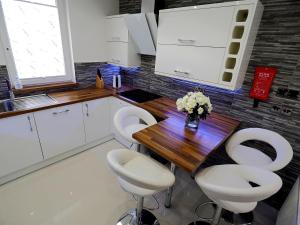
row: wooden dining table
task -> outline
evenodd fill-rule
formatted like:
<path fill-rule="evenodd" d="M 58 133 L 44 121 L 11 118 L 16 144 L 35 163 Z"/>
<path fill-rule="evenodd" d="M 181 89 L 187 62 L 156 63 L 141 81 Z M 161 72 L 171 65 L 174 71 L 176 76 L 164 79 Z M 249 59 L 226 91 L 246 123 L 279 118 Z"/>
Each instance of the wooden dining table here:
<path fill-rule="evenodd" d="M 211 154 L 216 150 L 230 137 L 240 124 L 238 120 L 213 112 L 208 116 L 206 120 L 201 120 L 198 129 L 190 129 L 185 127 L 185 122 L 186 114 L 177 110 L 175 101 L 169 98 L 163 97 L 148 102 L 135 104 L 138 106 L 148 111 L 161 120 L 156 124 L 133 134 L 133 137 L 142 144 L 160 156 L 171 162 L 171 171 L 175 174 L 175 168 L 178 167 L 183 169 L 193 175 L 194 175 L 199 167 L 207 158 Z M 173 187 L 168 189 L 165 205 L 166 207 L 170 207 Z"/>

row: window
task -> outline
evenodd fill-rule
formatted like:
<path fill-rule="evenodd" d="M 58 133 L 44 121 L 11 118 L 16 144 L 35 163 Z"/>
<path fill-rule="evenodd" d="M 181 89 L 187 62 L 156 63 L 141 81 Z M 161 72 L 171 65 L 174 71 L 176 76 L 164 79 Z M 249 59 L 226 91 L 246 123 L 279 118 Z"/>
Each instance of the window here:
<path fill-rule="evenodd" d="M 41 84 L 65 81 L 75 81 L 74 74 L 74 67 L 70 43 L 69 30 L 67 18 L 66 4 L 65 0 L 0 0 L 0 32 L 0 36 L 6 51 L 7 65 L 12 82 L 18 77 L 24 85 Z"/>

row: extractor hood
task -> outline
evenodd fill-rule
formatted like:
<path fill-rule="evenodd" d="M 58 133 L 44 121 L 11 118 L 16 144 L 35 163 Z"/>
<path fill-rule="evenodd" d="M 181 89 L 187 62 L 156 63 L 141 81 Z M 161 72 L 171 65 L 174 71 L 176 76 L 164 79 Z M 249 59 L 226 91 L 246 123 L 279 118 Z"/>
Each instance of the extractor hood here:
<path fill-rule="evenodd" d="M 141 13 L 135 14 L 129 14 L 124 17 L 130 35 L 133 40 L 137 46 L 138 50 L 140 54 L 151 55 L 156 55 L 157 28 L 157 24 L 155 12 L 162 8 L 163 1 L 153 0 L 142 0 Z"/>

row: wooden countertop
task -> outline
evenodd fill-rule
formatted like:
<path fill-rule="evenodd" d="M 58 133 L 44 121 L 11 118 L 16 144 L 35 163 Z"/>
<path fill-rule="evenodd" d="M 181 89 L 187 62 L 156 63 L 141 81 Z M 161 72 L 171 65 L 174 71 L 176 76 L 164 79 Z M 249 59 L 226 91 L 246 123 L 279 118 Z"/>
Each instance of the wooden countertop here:
<path fill-rule="evenodd" d="M 165 97 L 142 103 L 136 103 L 118 95 L 114 89 L 108 87 L 104 89 L 88 88 L 80 90 L 60 92 L 48 95 L 55 99 L 57 103 L 41 107 L 20 110 L 13 112 L 8 112 L 0 113 L 0 118 L 8 117 L 50 108 L 101 98 L 105 97 L 114 96 L 140 107 L 145 109 L 154 115 L 162 119 L 158 124 L 149 127 L 134 134 L 133 137 L 141 143 L 145 145 L 155 152 L 178 166 L 191 173 L 195 171 L 208 156 L 211 153 L 224 143 L 228 137 L 232 135 L 236 128 L 239 126 L 240 122 L 236 120 L 217 113 L 212 113 L 206 120 L 201 121 L 197 131 L 190 130 L 185 128 L 185 114 L 177 111 L 175 101 Z M 129 87 L 123 87 L 121 91 L 132 89 Z"/>
<path fill-rule="evenodd" d="M 14 116 L 27 113 L 38 111 L 51 108 L 67 105 L 95 99 L 111 96 L 115 95 L 115 90 L 111 89 L 112 88 L 102 89 L 91 88 L 87 88 L 85 89 L 77 90 L 60 92 L 48 94 L 51 97 L 55 100 L 56 100 L 56 103 L 39 107 L 31 108 L 26 108 L 15 111 L 9 112 L 1 112 L 0 114 L 0 118 L 2 118 Z"/>

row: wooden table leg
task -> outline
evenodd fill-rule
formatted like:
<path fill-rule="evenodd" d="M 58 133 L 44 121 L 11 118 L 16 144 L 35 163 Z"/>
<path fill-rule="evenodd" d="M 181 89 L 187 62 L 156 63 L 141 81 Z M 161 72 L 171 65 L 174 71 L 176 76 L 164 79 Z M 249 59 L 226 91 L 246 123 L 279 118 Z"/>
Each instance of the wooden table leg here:
<path fill-rule="evenodd" d="M 165 205 L 166 208 L 170 208 L 171 206 L 171 202 L 172 196 L 174 185 L 170 187 L 169 187 L 166 194 Z M 175 175 L 176 167 L 174 163 L 171 163 L 171 167 L 170 168 L 171 172 Z"/>

